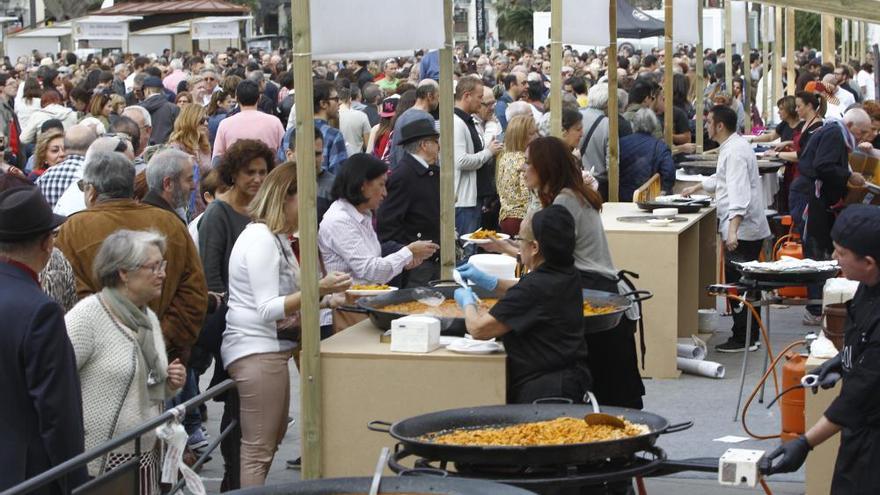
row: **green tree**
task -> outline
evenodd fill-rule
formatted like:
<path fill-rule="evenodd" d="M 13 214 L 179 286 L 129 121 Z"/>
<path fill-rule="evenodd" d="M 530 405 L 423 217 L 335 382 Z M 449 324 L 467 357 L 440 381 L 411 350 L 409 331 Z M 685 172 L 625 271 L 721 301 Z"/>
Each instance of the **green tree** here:
<path fill-rule="evenodd" d="M 507 0 L 497 5 L 498 19 L 499 39 L 503 41 L 513 41 L 530 47 L 533 43 L 533 12 L 550 11 L 550 0 Z"/>

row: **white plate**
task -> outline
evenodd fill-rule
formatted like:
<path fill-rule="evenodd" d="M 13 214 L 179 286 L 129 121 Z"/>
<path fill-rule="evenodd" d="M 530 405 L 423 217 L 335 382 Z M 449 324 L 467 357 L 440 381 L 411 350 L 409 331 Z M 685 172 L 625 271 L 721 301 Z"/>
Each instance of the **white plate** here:
<path fill-rule="evenodd" d="M 490 243 L 491 239 L 471 239 L 471 234 L 466 234 L 461 236 L 460 235 L 460 239 L 466 242 L 470 242 L 477 245 Z M 495 232 L 499 240 L 506 240 L 510 238 L 510 236 L 506 234 L 499 232 Z"/>
<path fill-rule="evenodd" d="M 664 227 L 669 225 L 674 222 L 672 218 L 650 218 L 646 220 L 648 224 L 657 227 Z"/>
<path fill-rule="evenodd" d="M 459 344 L 460 341 L 448 345 L 446 349 L 454 353 L 478 355 L 486 355 L 504 351 L 504 349 L 502 345 L 495 342 L 479 342 L 475 344 Z"/>
<path fill-rule="evenodd" d="M 389 289 L 379 290 L 364 290 L 352 289 L 346 290 L 346 293 L 355 296 L 370 296 L 383 294 L 394 291 L 399 289 L 396 287 L 390 287 Z"/>
<path fill-rule="evenodd" d="M 712 198 L 707 195 L 692 195 L 688 197 L 683 196 L 678 194 L 673 194 L 675 195 L 659 196 L 654 199 L 655 202 L 664 202 L 687 201 L 702 201 L 709 200 Z"/>

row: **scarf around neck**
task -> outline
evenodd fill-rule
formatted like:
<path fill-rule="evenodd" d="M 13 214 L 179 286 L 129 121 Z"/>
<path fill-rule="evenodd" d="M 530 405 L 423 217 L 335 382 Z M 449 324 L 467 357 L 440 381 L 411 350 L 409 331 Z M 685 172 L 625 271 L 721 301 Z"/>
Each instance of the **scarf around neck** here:
<path fill-rule="evenodd" d="M 165 387 L 167 376 L 167 366 L 166 359 L 158 353 L 151 322 L 145 310 L 137 307 L 124 295 L 118 289 L 106 287 L 100 293 L 102 300 L 123 325 L 135 332 L 141 353 L 147 368 L 147 387 L 150 399 L 160 401 L 165 399 Z"/>

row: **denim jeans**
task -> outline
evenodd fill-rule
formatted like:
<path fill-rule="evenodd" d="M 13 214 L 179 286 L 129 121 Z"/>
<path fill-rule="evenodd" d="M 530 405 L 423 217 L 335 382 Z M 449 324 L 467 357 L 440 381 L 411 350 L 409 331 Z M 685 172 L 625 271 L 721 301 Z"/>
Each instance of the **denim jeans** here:
<path fill-rule="evenodd" d="M 198 384 L 199 378 L 198 373 L 191 367 L 187 369 L 187 378 L 183 387 L 176 396 L 166 401 L 166 409 L 170 409 L 186 402 L 199 394 Z M 200 428 L 202 423 L 201 414 L 199 408 L 194 408 L 186 413 L 183 423 L 183 425 L 188 435 L 192 435 Z"/>
<path fill-rule="evenodd" d="M 457 233 L 459 236 L 471 233 L 475 231 L 480 227 L 481 217 L 481 209 L 478 205 L 471 207 L 455 207 L 455 225 Z M 476 245 L 471 245 L 464 249 L 466 258 L 476 253 Z"/>

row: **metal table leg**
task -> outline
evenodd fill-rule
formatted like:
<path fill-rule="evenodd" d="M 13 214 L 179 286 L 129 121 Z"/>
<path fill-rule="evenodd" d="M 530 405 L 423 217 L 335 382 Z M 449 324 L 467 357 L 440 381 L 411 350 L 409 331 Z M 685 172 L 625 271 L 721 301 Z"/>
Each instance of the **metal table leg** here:
<path fill-rule="evenodd" d="M 742 310 L 747 311 L 746 332 L 745 343 L 746 341 L 746 346 L 743 357 L 739 390 L 737 397 L 737 403 L 734 418 L 734 422 L 738 422 L 738 415 L 742 400 L 742 394 L 744 386 L 745 376 L 749 352 L 748 347 L 751 337 L 751 330 L 752 314 L 744 305 Z"/>
<path fill-rule="evenodd" d="M 769 358 L 770 352 L 769 345 L 769 341 L 771 334 L 770 313 L 772 301 L 772 292 L 766 291 L 768 292 L 762 291 L 762 309 L 761 314 L 768 341 L 764 356 L 763 372 L 766 372 L 769 364 Z M 759 403 L 763 403 L 766 384 L 766 380 L 761 386 L 759 398 Z"/>

